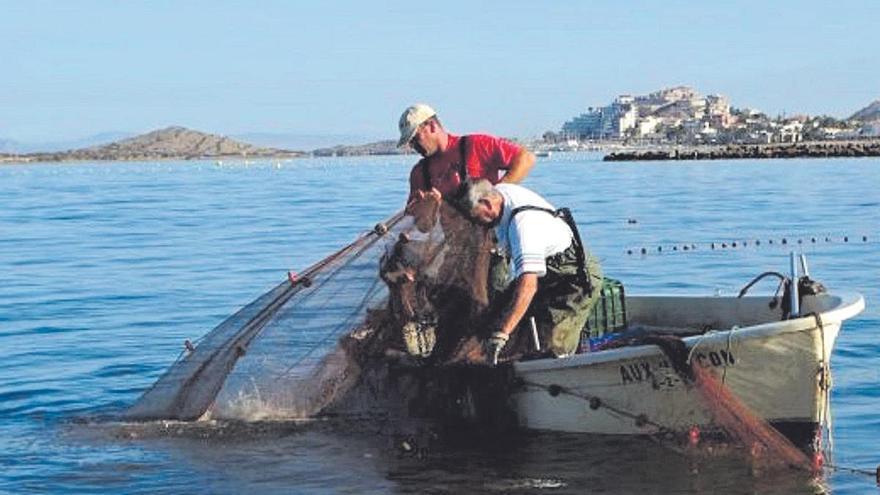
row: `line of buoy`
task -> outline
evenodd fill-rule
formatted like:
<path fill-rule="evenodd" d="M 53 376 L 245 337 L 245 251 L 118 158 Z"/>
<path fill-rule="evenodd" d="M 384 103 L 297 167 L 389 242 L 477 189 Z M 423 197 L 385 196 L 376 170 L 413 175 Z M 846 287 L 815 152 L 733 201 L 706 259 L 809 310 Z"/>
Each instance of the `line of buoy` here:
<path fill-rule="evenodd" d="M 646 255 L 650 253 L 681 252 L 698 251 L 703 244 L 703 249 L 711 250 L 719 250 L 743 248 L 751 246 L 759 247 L 763 245 L 779 245 L 786 246 L 790 244 L 807 245 L 829 244 L 839 242 L 829 236 L 819 237 L 814 236 L 807 238 L 788 238 L 784 237 L 778 240 L 770 239 L 763 241 L 759 239 L 751 240 L 712 242 L 698 244 L 692 243 L 675 244 L 665 247 L 661 245 L 654 247 L 627 248 L 626 255 Z M 845 235 L 839 239 L 845 244 L 861 242 L 866 243 L 870 241 L 868 235 L 854 236 Z"/>

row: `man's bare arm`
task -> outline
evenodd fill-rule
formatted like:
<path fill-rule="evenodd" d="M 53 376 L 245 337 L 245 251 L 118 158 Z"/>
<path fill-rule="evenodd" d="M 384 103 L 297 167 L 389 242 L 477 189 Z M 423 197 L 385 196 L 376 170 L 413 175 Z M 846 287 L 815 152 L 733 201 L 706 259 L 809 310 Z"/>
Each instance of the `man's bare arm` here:
<path fill-rule="evenodd" d="M 505 312 L 500 331 L 508 335 L 512 333 L 527 311 L 530 304 L 537 290 L 538 282 L 538 276 L 534 273 L 523 273 L 516 281 L 517 284 L 512 302 Z"/>
<path fill-rule="evenodd" d="M 509 169 L 500 182 L 509 183 L 519 183 L 526 177 L 534 165 L 535 161 L 535 155 L 523 147 L 514 157 L 510 164 Z"/>

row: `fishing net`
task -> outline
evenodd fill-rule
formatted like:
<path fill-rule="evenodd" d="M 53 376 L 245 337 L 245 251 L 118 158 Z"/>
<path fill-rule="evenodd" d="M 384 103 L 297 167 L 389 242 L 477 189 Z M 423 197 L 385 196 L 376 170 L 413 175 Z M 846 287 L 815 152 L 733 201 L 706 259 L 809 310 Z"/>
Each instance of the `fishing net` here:
<path fill-rule="evenodd" d="M 739 451 L 749 458 L 756 471 L 775 471 L 789 469 L 807 473 L 817 472 L 821 465 L 821 453 L 816 452 L 812 460 L 805 452 L 756 413 L 738 397 L 707 367 L 702 366 L 697 360 L 689 360 L 689 352 L 681 338 L 673 335 L 658 334 L 638 338 L 640 343 L 658 346 L 669 360 L 674 370 L 682 379 L 686 387 L 694 392 L 700 404 L 709 415 L 710 423 L 699 427 L 695 424 L 686 432 L 675 432 L 689 444 L 691 454 L 703 454 L 717 452 Z M 804 445 L 803 448 L 811 448 L 815 445 Z"/>
<path fill-rule="evenodd" d="M 462 337 L 475 330 L 477 321 L 489 303 L 487 280 L 491 241 L 487 229 L 474 225 L 445 203 L 425 202 L 414 216 L 397 213 L 335 253 L 298 274 L 290 273 L 286 279 L 214 328 L 193 346 L 188 342 L 182 355 L 123 415 L 131 420 L 221 418 L 252 420 L 310 417 L 323 412 L 340 411 L 340 404 L 352 405 L 348 392 L 357 387 L 359 400 L 364 400 L 364 389 L 372 387 L 373 400 L 383 392 L 375 389 L 380 380 L 376 377 L 367 386 L 353 387 L 364 380 L 364 371 L 372 362 L 407 361 L 422 364 L 448 361 Z"/>
<path fill-rule="evenodd" d="M 516 383 L 512 366 L 489 367 L 480 344 L 503 299 L 491 273 L 501 264 L 492 255 L 494 245 L 489 231 L 469 221 L 447 203 L 425 202 L 411 216 L 398 212 L 348 245 L 300 273 L 289 277 L 217 326 L 187 350 L 123 416 L 130 420 L 223 418 L 241 420 L 294 419 L 333 414 L 456 415 L 466 408 L 475 419 L 497 425 Z M 660 345 L 713 420 L 710 426 L 722 432 L 726 442 L 737 444 L 768 467 L 789 466 L 810 469 L 807 457 L 735 396 L 709 372 L 686 362 L 687 352 L 680 338 L 643 338 L 631 343 Z M 528 341 L 525 331 L 512 340 Z M 516 353 L 509 353 L 506 360 L 516 360 Z"/>
<path fill-rule="evenodd" d="M 691 367 L 694 379 L 694 385 L 699 394 L 703 404 L 712 415 L 715 424 L 723 430 L 729 440 L 748 450 L 748 455 L 759 464 L 769 469 L 790 468 L 808 472 L 814 469 L 814 465 L 804 452 L 796 447 L 793 443 L 756 414 L 727 388 L 706 368 L 693 364 Z"/>

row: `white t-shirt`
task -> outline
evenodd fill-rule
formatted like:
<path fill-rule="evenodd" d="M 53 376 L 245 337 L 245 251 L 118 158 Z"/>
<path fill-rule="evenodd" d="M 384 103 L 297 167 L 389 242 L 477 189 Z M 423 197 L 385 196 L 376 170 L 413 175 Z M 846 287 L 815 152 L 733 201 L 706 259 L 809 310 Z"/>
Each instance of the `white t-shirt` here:
<path fill-rule="evenodd" d="M 514 280 L 524 273 L 535 273 L 540 277 L 546 275 L 546 266 L 545 259 L 566 249 L 571 245 L 573 237 L 571 230 L 564 220 L 547 212 L 535 210 L 520 211 L 511 221 L 511 211 L 522 206 L 535 206 L 556 211 L 556 208 L 536 193 L 519 185 L 505 183 L 495 185 L 495 189 L 504 197 L 504 204 L 501 218 L 495 229 L 499 248 L 503 250 L 510 256 Z"/>

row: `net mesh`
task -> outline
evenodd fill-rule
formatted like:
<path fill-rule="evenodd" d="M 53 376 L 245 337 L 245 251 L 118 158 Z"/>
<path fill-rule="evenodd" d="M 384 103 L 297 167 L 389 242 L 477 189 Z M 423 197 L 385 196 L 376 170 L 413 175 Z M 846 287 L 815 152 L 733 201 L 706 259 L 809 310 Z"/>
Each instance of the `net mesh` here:
<path fill-rule="evenodd" d="M 274 287 L 214 328 L 191 351 L 185 352 L 125 414 L 126 419 L 140 420 L 163 419 L 193 420 L 205 417 L 253 420 L 309 417 L 332 408 L 361 377 L 364 364 L 377 354 L 448 360 L 461 336 L 469 332 L 489 301 L 486 288 L 489 239 L 487 230 L 471 223 L 450 206 L 437 204 L 417 223 L 412 216 L 397 213 L 339 251 Z"/>
<path fill-rule="evenodd" d="M 723 432 L 727 440 L 746 449 L 747 455 L 766 469 L 778 469 L 789 468 L 809 472 L 816 468 L 805 453 L 763 419 L 757 415 L 737 397 L 708 369 L 692 363 L 693 382 L 703 405 L 712 415 L 714 425 Z"/>
<path fill-rule="evenodd" d="M 673 368 L 689 389 L 694 391 L 700 404 L 709 415 L 710 423 L 701 427 L 711 435 L 701 436 L 701 428 L 695 425 L 687 432 L 678 432 L 691 446 L 690 454 L 729 451 L 726 446 L 745 454 L 752 462 L 753 467 L 768 472 L 789 469 L 810 473 L 817 471 L 817 464 L 807 454 L 755 412 L 738 397 L 707 367 L 703 367 L 698 360 L 689 360 L 689 351 L 682 339 L 676 335 L 656 334 L 638 338 L 640 343 L 658 346 L 671 363 Z"/>

